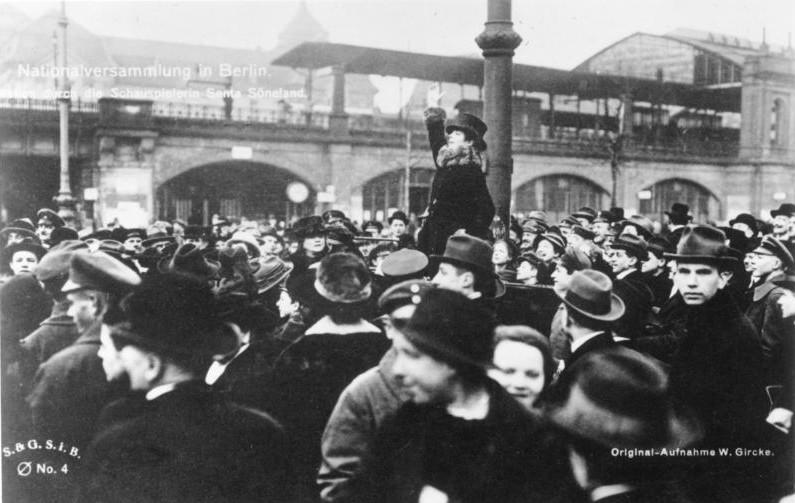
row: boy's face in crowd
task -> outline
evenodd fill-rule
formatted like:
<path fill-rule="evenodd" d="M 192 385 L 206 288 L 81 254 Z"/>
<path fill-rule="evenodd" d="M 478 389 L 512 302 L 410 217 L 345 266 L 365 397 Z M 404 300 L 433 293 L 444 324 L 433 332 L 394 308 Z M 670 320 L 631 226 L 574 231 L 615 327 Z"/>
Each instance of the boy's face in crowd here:
<path fill-rule="evenodd" d="M 467 285 L 465 285 L 468 271 L 459 268 L 451 264 L 443 262 L 439 264 L 439 268 L 437 274 L 433 277 L 432 282 L 441 288 L 459 292 L 467 292 Z"/>
<path fill-rule="evenodd" d="M 34 253 L 25 250 L 21 250 L 14 253 L 9 264 L 10 269 L 14 272 L 15 275 L 26 273 L 32 273 L 38 263 L 38 259 Z"/>
<path fill-rule="evenodd" d="M 611 267 L 614 273 L 620 273 L 628 269 L 635 267 L 636 259 L 634 257 L 630 257 L 624 249 L 609 249 L 606 254 L 606 260 Z"/>
<path fill-rule="evenodd" d="M 394 237 L 398 237 L 406 233 L 406 225 L 403 221 L 398 219 L 394 219 L 390 225 L 390 229 L 391 233 Z"/>
<path fill-rule="evenodd" d="M 699 263 L 683 263 L 679 262 L 676 266 L 674 277 L 674 283 L 687 305 L 694 306 L 702 305 L 714 297 L 720 289 L 724 288 L 728 279 L 727 274 L 721 273 L 717 267 L 711 264 Z"/>
<path fill-rule="evenodd" d="M 444 404 L 451 400 L 453 386 L 456 376 L 456 371 L 451 366 L 424 353 L 413 344 L 400 332 L 396 330 L 393 333 L 393 344 L 396 351 L 396 358 L 393 365 L 393 372 L 401 385 L 414 403 L 421 404 L 429 403 Z"/>

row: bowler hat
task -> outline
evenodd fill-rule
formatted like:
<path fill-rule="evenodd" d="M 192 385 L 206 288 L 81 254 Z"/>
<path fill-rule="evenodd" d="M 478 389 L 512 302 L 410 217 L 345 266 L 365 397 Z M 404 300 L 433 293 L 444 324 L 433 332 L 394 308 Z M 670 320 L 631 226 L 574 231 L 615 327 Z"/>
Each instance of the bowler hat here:
<path fill-rule="evenodd" d="M 378 307 L 380 311 L 388 313 L 404 305 L 413 304 L 419 304 L 424 293 L 431 289 L 436 288 L 436 285 L 424 279 L 410 279 L 398 283 L 387 288 L 381 295 L 378 300 Z"/>
<path fill-rule="evenodd" d="M 192 275 L 206 281 L 216 277 L 220 268 L 220 264 L 208 261 L 202 250 L 192 243 L 185 243 L 177 249 L 173 256 L 160 259 L 157 266 L 158 270 L 162 273 L 169 272 L 177 272 Z"/>
<path fill-rule="evenodd" d="M 625 233 L 620 235 L 610 244 L 610 248 L 625 250 L 629 255 L 636 258 L 640 261 L 648 260 L 648 245 L 643 238 L 632 234 Z"/>
<path fill-rule="evenodd" d="M 38 210 L 37 215 L 38 220 L 48 220 L 52 223 L 54 227 L 61 227 L 65 225 L 64 220 L 54 211 L 48 208 L 43 208 Z"/>
<path fill-rule="evenodd" d="M 649 240 L 648 245 L 648 251 L 655 254 L 656 256 L 661 257 L 666 253 L 672 252 L 672 248 L 670 242 L 666 238 L 659 236 L 654 236 Z"/>
<path fill-rule="evenodd" d="M 666 253 L 664 257 L 683 262 L 700 262 L 726 264 L 734 263 L 736 259 L 728 255 L 725 243 L 726 237 L 722 231 L 714 227 L 706 225 L 695 225 L 684 229 L 676 248 L 676 253 Z"/>
<path fill-rule="evenodd" d="M 445 129 L 446 133 L 449 134 L 456 130 L 462 131 L 468 134 L 474 143 L 478 144 L 480 150 L 485 150 L 484 136 L 487 131 L 488 127 L 481 119 L 470 113 L 462 112 L 455 118 L 448 120 Z"/>
<path fill-rule="evenodd" d="M 599 222 L 612 223 L 614 220 L 614 215 L 609 211 L 603 210 L 599 211 L 593 221 L 593 223 Z"/>
<path fill-rule="evenodd" d="M 669 216 L 672 223 L 676 225 L 685 225 L 692 220 L 692 216 L 690 212 L 689 206 L 685 204 L 676 202 L 678 203 L 673 203 L 670 211 L 665 211 L 664 213 Z"/>
<path fill-rule="evenodd" d="M 103 252 L 89 253 L 83 249 L 74 253 L 70 262 L 69 278 L 62 288 L 62 292 L 66 293 L 79 290 L 87 289 L 110 293 L 121 294 L 129 291 L 141 282 L 139 275 L 118 260 Z"/>
<path fill-rule="evenodd" d="M 740 213 L 733 219 L 728 222 L 730 227 L 737 223 L 741 223 L 748 226 L 752 232 L 752 238 L 757 232 L 757 222 L 756 218 L 752 215 L 748 213 Z"/>
<path fill-rule="evenodd" d="M 592 269 L 587 269 L 575 272 L 571 275 L 569 287 L 564 291 L 555 291 L 566 305 L 589 318 L 601 321 L 614 321 L 620 318 L 625 312 L 624 302 L 612 291 L 613 284 L 609 277 L 603 273 Z"/>
<path fill-rule="evenodd" d="M 795 265 L 795 261 L 792 255 L 785 245 L 778 239 L 769 235 L 764 237 L 758 247 L 753 252 L 757 254 L 772 255 L 780 259 L 782 263 L 782 269 L 785 271 L 791 271 Z"/>
<path fill-rule="evenodd" d="M 771 210 L 770 214 L 772 218 L 776 218 L 778 216 L 786 216 L 788 217 L 795 216 L 795 204 L 789 203 L 782 203 L 778 209 Z"/>
<path fill-rule="evenodd" d="M 304 239 L 310 237 L 322 235 L 326 235 L 326 229 L 321 216 L 312 216 L 304 217 L 298 220 L 293 226 L 292 230 L 294 235 L 299 239 Z"/>
<path fill-rule="evenodd" d="M 123 300 L 121 306 L 128 320 L 111 328 L 111 336 L 162 354 L 189 357 L 194 355 L 209 356 L 227 354 L 235 350 L 238 344 L 237 337 L 221 320 L 218 314 L 218 306 L 208 284 L 194 277 L 172 272 L 146 277 L 130 296 Z"/>
<path fill-rule="evenodd" d="M 87 249 L 87 245 L 81 241 L 75 240 L 63 241 L 56 246 L 51 248 L 41 259 L 34 270 L 34 274 L 40 281 L 44 282 L 61 278 L 65 280 L 68 276 L 72 256 L 79 250 L 83 250 Z"/>
<path fill-rule="evenodd" d="M 262 256 L 257 263 L 253 273 L 254 279 L 257 285 L 258 294 L 262 294 L 279 284 L 291 273 L 293 266 L 285 262 L 274 256 Z"/>
<path fill-rule="evenodd" d="M 492 349 L 492 337 L 494 325 L 485 308 L 458 292 L 439 288 L 434 288 L 416 296 L 412 296 L 411 301 L 418 306 L 407 324 L 401 331 L 409 341 L 419 349 L 458 368 L 462 367 L 484 369 L 491 365 Z"/>
<path fill-rule="evenodd" d="M 371 279 L 369 271 L 362 259 L 352 253 L 340 252 L 331 254 L 323 258 L 319 265 L 314 285 L 315 290 L 323 297 L 332 302 L 340 304 L 349 304 L 362 302 L 370 298 L 372 290 Z"/>
<path fill-rule="evenodd" d="M 412 249 L 404 248 L 388 254 L 381 264 L 381 270 L 384 275 L 390 277 L 397 277 L 410 276 L 420 274 L 425 270 L 429 263 L 428 257 L 422 252 Z"/>
<path fill-rule="evenodd" d="M 625 216 L 625 212 L 624 208 L 620 207 L 611 207 L 609 211 L 609 212 L 612 216 L 612 222 L 623 220 Z"/>
<path fill-rule="evenodd" d="M 575 437 L 592 441 L 609 448 L 671 448 L 684 447 L 699 439 L 702 434 L 696 420 L 692 417 L 679 413 L 674 406 L 667 373 L 660 365 L 634 350 L 619 346 L 609 349 L 591 352 L 576 361 L 542 399 L 545 415 L 554 426 Z"/>

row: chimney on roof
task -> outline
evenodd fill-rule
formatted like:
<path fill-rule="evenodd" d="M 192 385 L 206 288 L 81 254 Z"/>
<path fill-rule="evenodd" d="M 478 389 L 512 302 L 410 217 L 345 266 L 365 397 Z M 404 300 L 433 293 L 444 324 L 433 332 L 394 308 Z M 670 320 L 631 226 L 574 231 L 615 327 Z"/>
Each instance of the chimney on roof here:
<path fill-rule="evenodd" d="M 767 52 L 769 49 L 769 47 L 766 42 L 766 29 L 764 26 L 762 29 L 762 43 L 760 47 L 760 50 Z"/>

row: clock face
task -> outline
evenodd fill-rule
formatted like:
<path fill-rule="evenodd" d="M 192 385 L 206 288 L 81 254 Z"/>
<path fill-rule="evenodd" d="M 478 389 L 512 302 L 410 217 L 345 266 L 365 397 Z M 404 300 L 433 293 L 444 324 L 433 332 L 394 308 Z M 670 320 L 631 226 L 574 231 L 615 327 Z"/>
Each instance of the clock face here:
<path fill-rule="evenodd" d="M 289 200 L 294 203 L 300 204 L 307 200 L 309 196 L 309 191 L 308 187 L 304 184 L 300 182 L 292 182 L 286 186 L 286 194 Z"/>

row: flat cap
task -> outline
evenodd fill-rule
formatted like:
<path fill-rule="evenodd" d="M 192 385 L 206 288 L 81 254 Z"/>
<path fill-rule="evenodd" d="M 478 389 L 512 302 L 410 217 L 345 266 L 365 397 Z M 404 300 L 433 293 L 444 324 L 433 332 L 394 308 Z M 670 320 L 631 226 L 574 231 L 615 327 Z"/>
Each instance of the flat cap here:
<path fill-rule="evenodd" d="M 35 277 L 41 281 L 47 281 L 68 276 L 72 257 L 78 250 L 85 250 L 89 247 L 83 242 L 78 240 L 69 240 L 60 242 L 57 246 L 50 249 L 42 258 L 37 265 L 34 271 Z"/>
<path fill-rule="evenodd" d="M 422 273 L 429 264 L 429 258 L 421 251 L 405 248 L 393 252 L 386 257 L 381 266 L 381 271 L 385 276 L 394 277 L 408 276 Z"/>
<path fill-rule="evenodd" d="M 382 293 L 378 300 L 378 306 L 381 311 L 386 312 L 390 312 L 399 307 L 410 304 L 419 304 L 425 292 L 437 287 L 436 285 L 424 279 L 410 279 L 396 284 L 390 287 Z"/>
<path fill-rule="evenodd" d="M 782 241 L 769 235 L 764 237 L 762 241 L 754 251 L 754 253 L 775 256 L 781 260 L 782 264 L 782 269 L 785 271 L 789 271 L 795 267 L 795 261 L 792 255 Z"/>
<path fill-rule="evenodd" d="M 89 253 L 82 250 L 74 253 L 70 261 L 69 278 L 61 291 L 70 292 L 85 289 L 94 290 L 109 293 L 124 293 L 131 290 L 141 282 L 140 277 L 128 267 L 104 252 Z"/>

